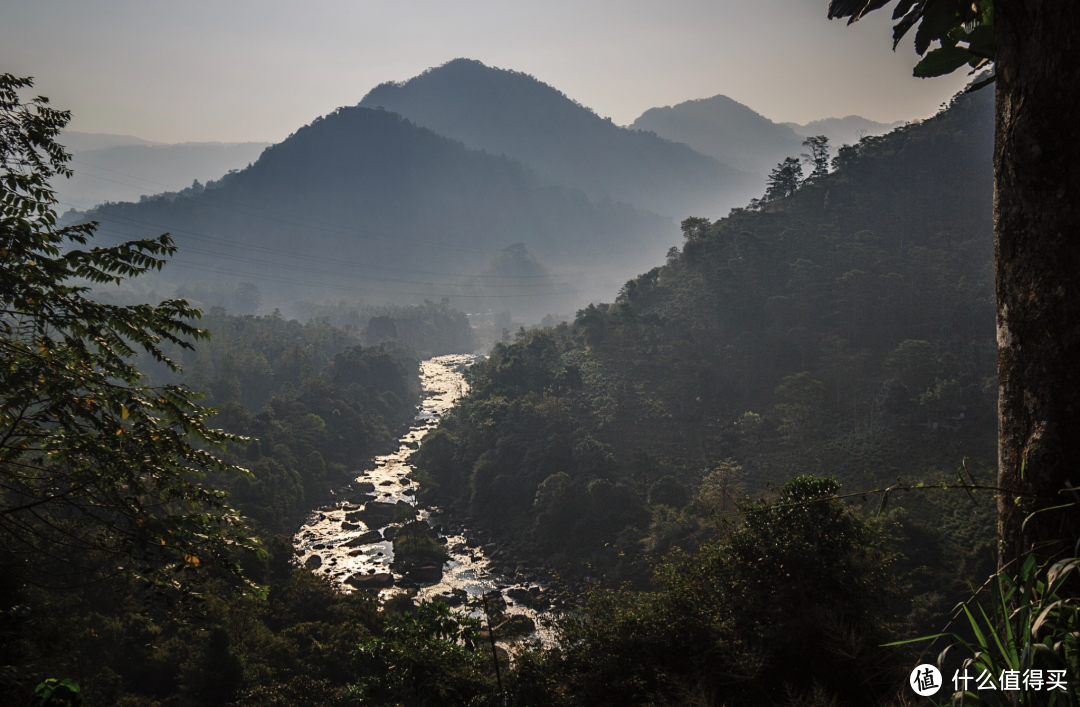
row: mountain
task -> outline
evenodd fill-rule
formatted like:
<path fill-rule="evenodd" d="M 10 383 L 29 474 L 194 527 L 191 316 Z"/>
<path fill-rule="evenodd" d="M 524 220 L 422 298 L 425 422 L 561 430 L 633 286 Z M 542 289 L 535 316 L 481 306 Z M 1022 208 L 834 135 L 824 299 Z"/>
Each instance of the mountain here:
<path fill-rule="evenodd" d="M 71 166 L 75 173 L 70 179 L 54 184 L 61 202 L 69 207 L 85 209 L 107 201 L 133 201 L 143 196 L 181 189 L 197 180 L 202 182 L 217 179 L 234 169 L 239 169 L 254 161 L 270 143 L 257 142 L 235 143 L 204 143 L 154 144 L 129 136 L 97 134 L 63 133 L 61 140 L 73 155 Z M 124 140 L 141 140 L 136 143 L 125 143 Z"/>
<path fill-rule="evenodd" d="M 103 133 L 92 133 L 64 130 L 57 141 L 72 152 L 83 152 L 124 145 L 154 145 L 158 143 L 130 135 Z"/>
<path fill-rule="evenodd" d="M 824 135 L 829 138 L 831 144 L 838 147 L 844 144 L 856 144 L 863 136 L 876 136 L 885 134 L 905 124 L 905 120 L 891 123 L 881 123 L 858 116 L 852 115 L 842 118 L 829 118 L 810 122 L 804 125 L 793 123 L 783 123 L 801 136 Z"/>
<path fill-rule="evenodd" d="M 469 311 L 482 311 L 488 298 L 518 301 L 517 312 L 548 303 L 547 311 L 566 311 L 567 301 L 548 302 L 533 281 L 467 282 L 467 276 L 478 276 L 491 258 L 509 245 L 521 243 L 558 278 L 570 272 L 588 272 L 559 291 L 574 302 L 596 296 L 592 288 L 617 289 L 618 283 L 645 262 L 662 256 L 675 238 L 670 221 L 624 204 L 594 203 L 581 191 L 545 184 L 532 170 L 516 160 L 472 149 L 388 112 L 350 106 L 304 126 L 282 143 L 268 147 L 254 164 L 217 181 L 133 203 L 104 204 L 84 216 L 100 222 L 102 238 L 116 240 L 171 231 L 181 250 L 166 275 L 180 279 L 255 280 L 266 293 L 263 303 L 275 307 L 300 297 L 322 301 L 329 290 L 364 293 L 364 299 L 405 302 L 449 296 Z"/>
<path fill-rule="evenodd" d="M 788 126 L 775 123 L 742 104 L 726 96 L 718 95 L 710 98 L 686 101 L 677 105 L 649 109 L 631 124 L 630 128 L 652 132 L 663 138 L 684 143 L 696 150 L 738 169 L 757 175 L 761 188 L 753 196 L 759 196 L 764 187 L 764 176 L 786 157 L 800 154 L 804 150 L 801 145 L 803 138 Z"/>
<path fill-rule="evenodd" d="M 417 124 L 480 149 L 521 159 L 546 178 L 586 191 L 591 197 L 610 198 L 681 219 L 692 214 L 717 216 L 757 195 L 756 189 L 747 190 L 748 176 L 686 146 L 651 134 L 617 126 L 548 85 L 524 73 L 492 68 L 474 60 L 457 59 L 402 83 L 385 83 L 368 92 L 359 105 L 399 113 Z"/>
<path fill-rule="evenodd" d="M 626 283 L 616 301 L 582 308 L 573 323 L 521 333 L 470 370 L 470 392 L 424 442 L 419 454 L 421 478 L 434 480 L 433 503 L 488 525 L 508 567 L 574 561 L 574 572 L 620 581 L 648 577 L 648 555 L 661 556 L 676 546 L 693 550 L 742 499 L 768 497 L 779 484 L 802 475 L 837 478 L 847 494 L 897 483 L 954 484 L 958 464 L 980 484 L 996 479 L 997 392 L 992 207 L 993 193 L 994 93 L 960 94 L 949 109 L 930 119 L 840 150 L 835 171 L 758 210 L 740 209 L 720 221 L 684 221 L 685 244 L 656 267 Z M 955 588 L 993 571 L 995 506 L 992 499 L 973 505 L 964 494 L 910 494 L 901 499 L 911 550 L 934 561 L 934 578 L 916 582 L 928 612 L 946 612 L 958 601 Z"/>

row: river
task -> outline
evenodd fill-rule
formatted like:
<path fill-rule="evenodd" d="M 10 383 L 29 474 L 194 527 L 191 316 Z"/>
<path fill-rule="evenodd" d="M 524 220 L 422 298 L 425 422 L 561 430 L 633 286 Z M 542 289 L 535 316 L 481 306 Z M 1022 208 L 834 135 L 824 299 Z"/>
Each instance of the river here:
<path fill-rule="evenodd" d="M 546 607 L 546 589 L 539 584 L 518 583 L 493 571 L 489 559 L 468 530 L 455 526 L 452 532 L 436 508 L 418 507 L 419 519 L 428 522 L 441 544 L 444 540 L 450 556 L 439 581 L 415 582 L 392 570 L 393 542 L 375 536 L 371 531 L 391 532 L 402 524 L 358 521 L 371 504 L 406 502 L 414 506 L 418 486 L 408 478 L 414 469 L 410 461 L 423 438 L 469 389 L 461 371 L 475 359 L 468 355 L 443 355 L 421 362 L 421 381 L 425 396 L 413 424 L 402 437 L 396 452 L 376 457 L 369 468 L 359 472 L 353 485 L 336 493 L 340 500 L 314 510 L 293 539 L 302 562 L 314 571 L 328 575 L 349 592 L 355 585 L 376 587 L 383 599 L 405 591 L 418 601 L 439 599 L 452 606 L 476 606 L 474 601 L 487 593 L 489 602 L 506 603 L 504 618 L 522 614 L 534 622 L 544 643 L 550 640 L 539 613 L 529 606 Z M 386 587 L 392 575 L 395 588 Z M 465 609 L 478 616 L 477 608 Z"/>

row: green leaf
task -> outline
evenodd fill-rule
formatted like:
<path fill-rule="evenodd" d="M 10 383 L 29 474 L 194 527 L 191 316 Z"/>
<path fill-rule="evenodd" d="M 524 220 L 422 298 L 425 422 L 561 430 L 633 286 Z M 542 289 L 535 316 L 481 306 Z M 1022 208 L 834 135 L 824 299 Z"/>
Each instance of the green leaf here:
<path fill-rule="evenodd" d="M 959 41 L 965 41 L 969 44 L 968 49 L 972 54 L 981 58 L 987 58 L 992 59 L 994 56 L 994 30 L 993 25 L 987 24 L 981 24 L 968 33 L 964 36 L 958 37 Z"/>
<path fill-rule="evenodd" d="M 946 75 L 967 64 L 972 55 L 966 49 L 958 47 L 936 49 L 930 52 L 914 67 L 913 76 L 921 78 L 928 78 Z"/>
<path fill-rule="evenodd" d="M 884 644 L 881 644 L 881 647 L 889 647 L 909 644 L 919 642 L 926 641 L 948 636 L 955 637 L 953 634 L 945 633 L 925 636 L 897 641 Z"/>
<path fill-rule="evenodd" d="M 955 11 L 955 0 L 927 0 L 922 13 L 922 20 L 916 33 L 915 42 L 916 52 L 920 55 L 925 54 L 933 41 L 944 39 L 952 28 L 960 26 L 960 21 Z"/>

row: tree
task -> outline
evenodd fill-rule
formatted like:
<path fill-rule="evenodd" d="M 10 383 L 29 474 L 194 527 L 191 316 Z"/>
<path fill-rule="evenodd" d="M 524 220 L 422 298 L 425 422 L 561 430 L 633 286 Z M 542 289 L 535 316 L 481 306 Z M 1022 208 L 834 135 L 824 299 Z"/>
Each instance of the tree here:
<path fill-rule="evenodd" d="M 797 190 L 802 181 L 803 174 L 800 162 L 797 158 L 788 157 L 773 170 L 767 179 L 767 188 L 762 201 L 771 201 L 791 195 Z"/>
<path fill-rule="evenodd" d="M 104 305 L 89 299 L 90 284 L 115 283 L 162 266 L 175 249 L 168 235 L 106 247 L 85 248 L 97 227 L 94 223 L 58 228 L 49 178 L 71 175 L 65 164 L 70 157 L 54 140 L 71 115 L 50 107 L 44 97 L 22 104 L 18 90 L 32 87 L 32 80 L 0 74 L 0 525 L 0 567 L 25 581 L 53 585 L 62 579 L 86 581 L 96 572 L 133 574 L 161 586 L 177 587 L 198 568 L 217 566 L 240 577 L 235 549 L 257 549 L 240 515 L 227 505 L 225 494 L 203 483 L 207 474 L 247 473 L 218 459 L 210 450 L 244 440 L 207 427 L 213 410 L 197 405 L 198 396 L 183 386 L 148 387 L 132 359 L 139 350 L 154 365 L 180 370 L 159 346 L 166 341 L 186 349 L 209 334 L 190 323 L 201 314 L 182 300 L 127 306 Z"/>
<path fill-rule="evenodd" d="M 806 177 L 806 182 L 813 182 L 827 175 L 829 170 L 829 153 L 828 138 L 824 136 L 810 136 L 801 144 L 809 149 L 809 153 L 802 153 L 803 161 L 812 167 L 812 172 Z"/>
<path fill-rule="evenodd" d="M 1075 116 L 1080 114 L 1080 65 L 1075 56 L 1075 32 L 1080 23 L 1080 5 L 1072 0 L 901 0 L 895 8 L 894 46 L 916 24 L 915 49 L 923 57 L 913 72 L 920 78 L 945 74 L 967 65 L 977 70 L 993 64 L 994 75 L 972 84 L 972 90 L 996 80 L 995 189 L 994 212 L 998 343 L 999 429 L 999 498 L 999 562 L 1003 565 L 1031 548 L 1044 558 L 1054 555 L 1080 535 L 1080 513 L 1072 490 L 1080 485 L 1080 166 L 1080 140 L 1076 135 Z M 849 23 L 888 4 L 886 0 L 830 0 L 829 17 L 849 17 Z"/>

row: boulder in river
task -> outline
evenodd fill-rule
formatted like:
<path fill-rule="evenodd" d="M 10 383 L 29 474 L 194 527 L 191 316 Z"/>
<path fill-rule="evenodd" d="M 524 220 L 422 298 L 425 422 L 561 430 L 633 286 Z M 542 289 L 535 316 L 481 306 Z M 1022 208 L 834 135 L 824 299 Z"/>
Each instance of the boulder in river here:
<path fill-rule="evenodd" d="M 377 530 L 372 530 L 351 539 L 342 545 L 345 547 L 358 547 L 364 545 L 376 543 L 383 540 L 382 534 Z"/>
<path fill-rule="evenodd" d="M 432 563 L 410 568 L 405 573 L 406 579 L 420 583 L 429 584 L 437 583 L 442 580 L 443 572 L 441 564 L 436 564 Z"/>
<path fill-rule="evenodd" d="M 346 583 L 358 589 L 376 588 L 377 589 L 393 587 L 394 583 L 394 578 L 392 574 L 388 573 L 375 573 L 371 574 L 355 573 L 344 581 Z"/>
<path fill-rule="evenodd" d="M 359 482 L 353 485 L 353 490 L 359 493 L 369 493 L 374 492 L 375 488 L 375 484 L 368 482 Z"/>
<path fill-rule="evenodd" d="M 506 590 L 505 594 L 516 603 L 526 605 L 530 604 L 534 596 L 527 589 L 519 587 L 514 587 Z"/>
<path fill-rule="evenodd" d="M 364 522 L 369 528 L 382 527 L 394 521 L 397 505 L 393 503 L 372 501 L 366 504 L 364 510 L 348 515 L 349 520 L 359 520 Z"/>
<path fill-rule="evenodd" d="M 312 569 L 317 568 L 321 566 L 323 562 L 321 556 L 317 555 L 311 555 L 305 562 L 305 566 Z"/>
<path fill-rule="evenodd" d="M 461 589 L 456 588 L 448 592 L 442 593 L 435 595 L 434 599 L 443 603 L 451 607 L 459 606 L 465 603 L 468 597 L 467 592 Z"/>

